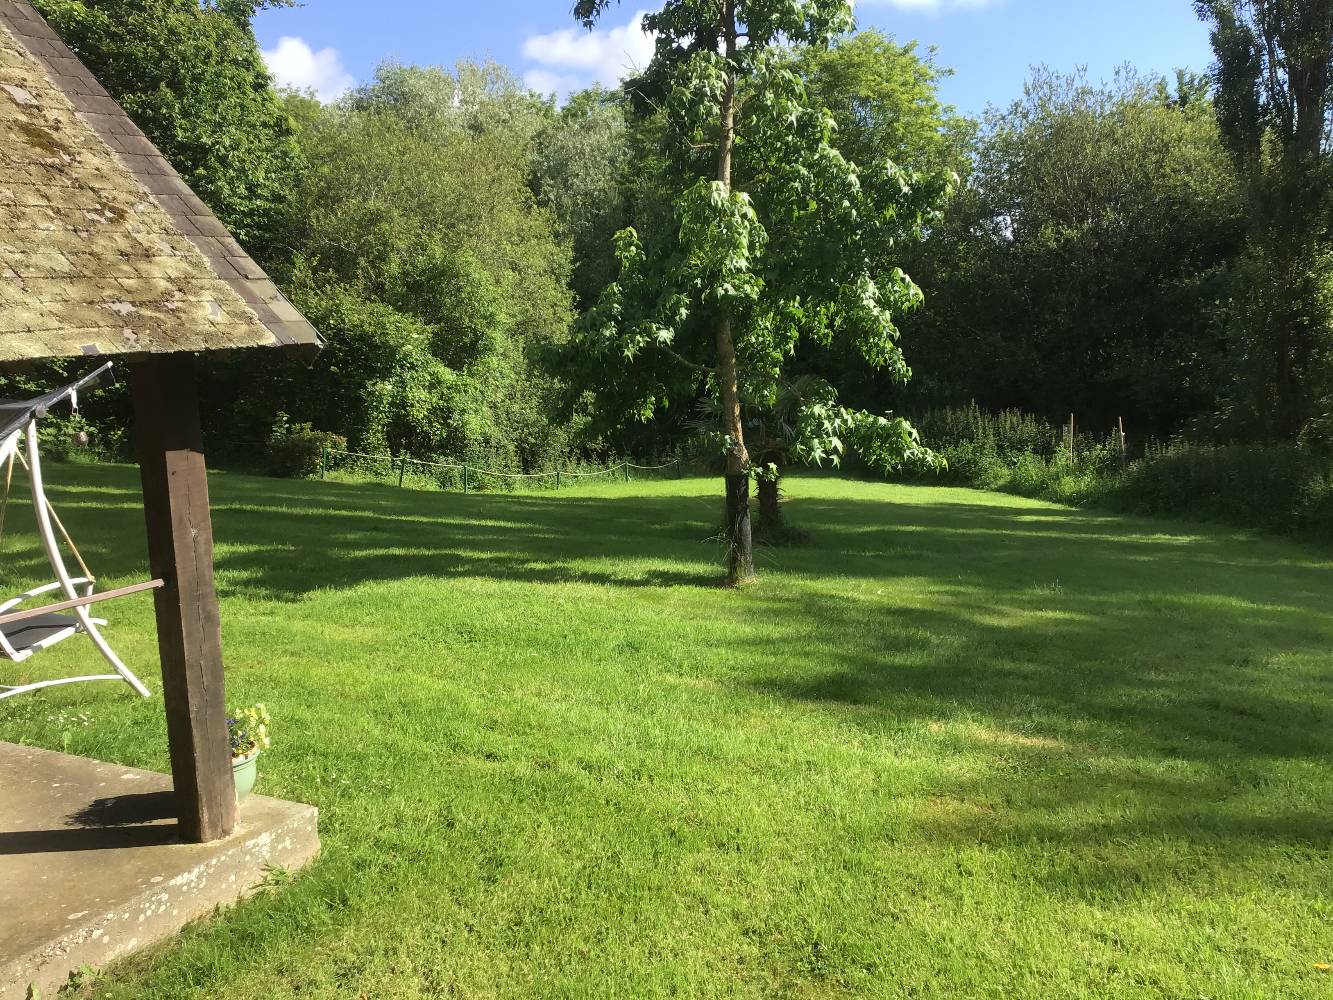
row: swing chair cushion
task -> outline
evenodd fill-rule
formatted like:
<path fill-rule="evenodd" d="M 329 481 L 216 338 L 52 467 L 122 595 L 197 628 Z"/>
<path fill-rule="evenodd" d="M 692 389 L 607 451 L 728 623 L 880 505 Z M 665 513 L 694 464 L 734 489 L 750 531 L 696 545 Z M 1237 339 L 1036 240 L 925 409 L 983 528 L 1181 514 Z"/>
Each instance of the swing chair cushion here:
<path fill-rule="evenodd" d="M 8 644 L 19 656 L 45 648 L 68 637 L 78 631 L 80 624 L 77 618 L 68 615 L 52 613 L 22 621 L 0 626 L 0 630 Z"/>
<path fill-rule="evenodd" d="M 46 612 L 41 608 L 32 609 L 38 614 L 19 621 L 5 621 L 6 616 L 17 611 L 23 602 L 61 588 L 61 582 L 41 586 L 0 604 L 0 660 L 22 661 L 38 651 L 48 648 L 80 632 L 81 624 L 77 617 L 62 613 Z M 71 584 L 91 594 L 93 581 L 82 577 L 70 579 Z M 94 625 L 104 625 L 106 620 L 94 618 Z"/>

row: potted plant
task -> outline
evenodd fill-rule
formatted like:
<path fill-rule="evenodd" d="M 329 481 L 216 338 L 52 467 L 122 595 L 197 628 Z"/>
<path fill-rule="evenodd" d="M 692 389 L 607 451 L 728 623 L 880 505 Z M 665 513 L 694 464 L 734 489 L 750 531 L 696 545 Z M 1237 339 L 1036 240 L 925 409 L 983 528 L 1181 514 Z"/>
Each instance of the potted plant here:
<path fill-rule="evenodd" d="M 271 743 L 268 733 L 270 718 L 265 706 L 261 703 L 246 708 L 234 710 L 228 720 L 231 754 L 237 801 L 243 801 L 250 793 L 255 783 L 257 774 L 257 759 L 262 751 L 270 747 Z"/>

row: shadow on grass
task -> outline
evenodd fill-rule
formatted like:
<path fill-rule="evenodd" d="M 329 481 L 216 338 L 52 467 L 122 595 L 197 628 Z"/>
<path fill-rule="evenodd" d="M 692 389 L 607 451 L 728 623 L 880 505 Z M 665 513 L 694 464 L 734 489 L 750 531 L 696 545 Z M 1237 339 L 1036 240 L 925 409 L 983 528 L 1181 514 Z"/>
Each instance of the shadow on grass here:
<path fill-rule="evenodd" d="M 720 546 L 715 539 L 720 502 L 709 496 L 635 496 L 631 499 L 543 494 L 458 494 L 395 490 L 390 487 L 214 476 L 213 504 L 222 591 L 282 600 L 300 597 L 311 590 L 414 576 L 481 576 L 541 583 L 578 581 L 626 586 L 709 585 L 719 579 Z M 794 523 L 813 532 L 813 545 L 789 549 L 761 548 L 761 564 L 796 575 L 880 578 L 893 575 L 932 576 L 984 584 L 995 568 L 1056 562 L 1059 574 L 1122 580 L 1127 569 L 1170 590 L 1166 572 L 1250 568 L 1262 571 L 1268 591 L 1285 605 L 1294 599 L 1321 603 L 1329 596 L 1327 565 L 1313 561 L 1284 565 L 1273 561 L 1274 543 L 1163 522 L 1149 522 L 1055 507 L 998 507 L 981 503 L 797 498 L 786 506 Z M 131 574 L 145 562 L 137 477 L 127 468 L 63 466 L 52 491 L 82 548 L 117 573 Z M 40 556 L 29 549 L 16 557 L 11 544 L 4 566 L 6 576 L 45 575 Z M 1219 580 L 1224 595 L 1232 581 Z"/>
<path fill-rule="evenodd" d="M 838 572 L 855 583 L 866 560 L 893 561 L 922 590 L 908 606 L 887 608 L 854 586 L 760 597 L 775 649 L 820 651 L 810 667 L 764 669 L 738 682 L 747 691 L 811 707 L 858 733 L 885 736 L 925 724 L 948 752 L 985 760 L 984 774 L 940 778 L 919 818 L 918 833 L 935 843 L 1041 846 L 1051 851 L 1049 870 L 1039 876 L 1053 890 L 1124 892 L 1146 882 L 1151 849 L 1137 856 L 1123 846 L 1187 841 L 1200 856 L 1216 848 L 1234 857 L 1270 858 L 1274 843 L 1325 852 L 1333 842 L 1333 814 L 1292 790 L 1327 783 L 1322 770 L 1333 756 L 1333 681 L 1329 669 L 1333 590 L 1325 564 L 1301 561 L 1295 549 L 1239 537 L 1151 537 L 1161 524 L 1132 537 L 1133 523 L 1061 511 L 1028 515 L 947 505 L 937 510 L 897 510 L 896 527 L 838 529 L 839 504 L 822 503 L 820 545 L 842 547 Z M 791 556 L 796 571 L 817 574 L 819 562 Z M 1151 877 L 1186 878 L 1177 871 Z"/>
<path fill-rule="evenodd" d="M 637 499 L 635 503 L 545 495 L 457 494 L 398 490 L 376 485 L 309 483 L 214 475 L 212 499 L 219 595 L 296 601 L 311 591 L 407 577 L 483 577 L 539 583 L 575 581 L 637 587 L 713 586 L 721 579 L 719 547 L 710 540 L 715 503 L 689 498 Z M 139 491 L 133 470 L 62 466 L 50 492 L 86 557 L 106 575 L 131 574 L 146 562 Z M 45 577 L 50 572 L 35 546 L 10 543 L 3 568 L 5 578 Z M 12 513 L 11 530 L 31 529 L 27 508 Z"/>
<path fill-rule="evenodd" d="M 1326 761 L 1333 752 L 1328 655 L 1333 626 L 1329 563 L 1289 545 L 1228 532 L 1035 505 L 993 506 L 942 493 L 886 491 L 884 499 L 794 498 L 787 515 L 814 533 L 812 545 L 762 555 L 774 581 L 727 598 L 731 612 L 771 622 L 763 650 L 738 644 L 724 659 L 746 665 L 737 690 L 829 710 L 841 724 L 872 735 L 911 725 L 982 719 L 960 752 L 991 744 L 997 761 L 1035 779 L 1023 788 L 1024 808 L 1010 810 L 986 784 L 958 782 L 941 789 L 934 829 L 940 837 L 1094 843 L 1120 836 L 1188 836 L 1326 844 L 1333 840 L 1333 817 L 1294 806 L 1282 815 L 1249 815 L 1234 804 L 1270 776 L 1273 762 Z M 540 584 L 576 581 L 620 587 L 712 586 L 722 554 L 712 542 L 719 505 L 711 496 L 587 496 L 417 493 L 376 486 L 285 482 L 226 476 L 213 481 L 220 593 L 295 602 L 311 591 L 412 577 L 482 578 Z M 77 537 L 104 568 L 128 574 L 143 562 L 143 531 L 133 471 L 63 467 L 55 497 Z M 45 575 L 39 559 L 5 560 L 6 576 Z M 882 581 L 914 599 L 888 605 L 872 591 Z"/>

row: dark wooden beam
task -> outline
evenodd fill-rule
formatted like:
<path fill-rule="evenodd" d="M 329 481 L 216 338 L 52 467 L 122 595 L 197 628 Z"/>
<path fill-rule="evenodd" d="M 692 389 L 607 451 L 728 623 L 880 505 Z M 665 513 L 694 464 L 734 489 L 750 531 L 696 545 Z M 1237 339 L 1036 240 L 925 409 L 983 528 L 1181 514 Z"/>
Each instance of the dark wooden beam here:
<path fill-rule="evenodd" d="M 193 360 L 191 355 L 163 355 L 133 365 L 132 384 L 151 572 L 165 583 L 154 595 L 172 771 L 182 837 L 204 843 L 227 836 L 235 826 L 236 806 L 228 737 L 218 603 L 214 584 L 212 529 Z"/>

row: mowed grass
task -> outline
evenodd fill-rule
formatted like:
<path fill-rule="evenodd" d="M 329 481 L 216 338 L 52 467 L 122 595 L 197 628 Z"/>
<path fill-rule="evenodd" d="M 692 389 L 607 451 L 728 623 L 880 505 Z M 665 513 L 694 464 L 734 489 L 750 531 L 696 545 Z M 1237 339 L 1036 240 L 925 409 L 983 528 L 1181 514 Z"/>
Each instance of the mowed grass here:
<path fill-rule="evenodd" d="M 278 745 L 261 762 L 261 791 L 319 805 L 324 855 L 299 878 L 188 931 L 177 943 L 119 965 L 86 994 L 138 1000 L 320 998 L 1006 998 L 1330 998 L 1333 913 L 1333 567 L 1327 554 L 1220 530 L 1119 518 L 975 492 L 808 479 L 790 481 L 789 517 L 813 534 L 808 547 L 760 553 L 760 582 L 735 593 L 718 587 L 719 484 L 702 480 L 589 487 L 553 495 L 462 495 L 215 475 L 213 489 L 230 701 L 268 703 Z M 167 766 L 162 707 L 112 684 L 77 686 L 0 703 L 0 737 L 163 770 Z M 147 575 L 135 471 L 64 465 L 52 469 L 54 500 L 107 586 Z M 156 688 L 150 599 L 111 605 L 109 635 Z M 24 511 L 11 511 L 1 582 L 10 590 L 44 575 Z M 93 661 L 87 644 L 71 642 L 9 673 L 21 677 L 82 669 Z"/>

